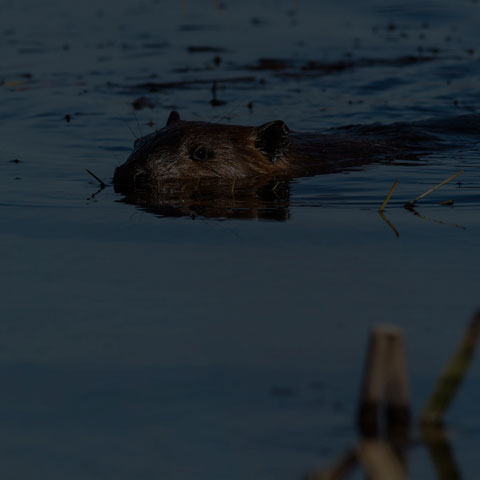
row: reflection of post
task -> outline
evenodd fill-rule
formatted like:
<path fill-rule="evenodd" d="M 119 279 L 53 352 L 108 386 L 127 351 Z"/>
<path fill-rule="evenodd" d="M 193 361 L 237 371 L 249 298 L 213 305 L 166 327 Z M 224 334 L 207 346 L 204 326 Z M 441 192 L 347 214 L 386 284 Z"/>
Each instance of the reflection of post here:
<path fill-rule="evenodd" d="M 364 436 L 370 437 L 379 435 L 379 408 L 383 400 L 385 407 L 386 419 L 389 430 L 399 427 L 405 432 L 410 420 L 409 396 L 403 335 L 400 329 L 389 326 L 378 326 L 373 329 L 370 338 L 364 372 L 359 406 L 357 414 L 357 419 L 360 430 Z"/>
<path fill-rule="evenodd" d="M 424 424 L 420 426 L 421 438 L 427 448 L 433 465 L 434 465 L 436 473 L 436 478 L 439 480 L 461 480 L 462 476 L 453 454 L 453 451 L 449 443 L 443 427 L 436 425 L 428 425 Z"/>
<path fill-rule="evenodd" d="M 367 472 L 370 480 L 406 480 L 407 478 L 405 470 L 389 444 L 383 441 L 373 440 L 368 440 L 361 443 L 357 449 L 357 453 L 360 461 Z"/>
<path fill-rule="evenodd" d="M 358 461 L 355 451 L 349 451 L 330 468 L 321 472 L 316 472 L 308 473 L 304 476 L 304 480 L 341 480 L 345 478 L 354 468 L 357 465 Z"/>
<path fill-rule="evenodd" d="M 465 375 L 473 355 L 478 337 L 480 333 L 480 311 L 474 317 L 459 345 L 457 350 L 439 379 L 433 392 L 420 418 L 420 423 L 429 425 L 442 423 L 445 412 L 453 399 L 457 391 L 459 386 Z"/>

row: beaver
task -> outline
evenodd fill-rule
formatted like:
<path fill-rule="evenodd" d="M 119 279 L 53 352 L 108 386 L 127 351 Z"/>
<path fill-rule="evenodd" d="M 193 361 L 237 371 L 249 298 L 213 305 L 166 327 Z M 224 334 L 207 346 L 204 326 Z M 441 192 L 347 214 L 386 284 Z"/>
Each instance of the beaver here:
<path fill-rule="evenodd" d="M 421 159 L 437 150 L 477 142 L 480 137 L 480 115 L 468 115 L 407 123 L 352 125 L 327 129 L 320 132 L 302 133 L 291 131 L 283 121 L 275 120 L 255 127 L 182 120 L 177 112 L 171 112 L 164 128 L 136 140 L 133 151 L 125 163 L 116 168 L 114 175 L 114 190 L 125 195 L 121 201 L 132 204 L 160 216 L 199 216 L 211 218 L 258 218 L 284 220 L 289 217 L 290 185 L 295 178 L 355 170 L 374 163 L 387 163 L 415 165 Z"/>
<path fill-rule="evenodd" d="M 118 187 L 142 187 L 174 181 L 228 182 L 263 176 L 299 177 L 332 172 L 343 169 L 400 156 L 419 148 L 420 143 L 429 143 L 432 149 L 438 138 L 419 129 L 409 128 L 403 124 L 395 124 L 389 127 L 381 126 L 353 126 L 333 129 L 327 132 L 301 133 L 291 131 L 282 120 L 276 120 L 255 127 L 182 120 L 177 112 L 172 111 L 164 128 L 136 140 L 133 152 L 124 164 L 115 169 L 114 184 Z"/>

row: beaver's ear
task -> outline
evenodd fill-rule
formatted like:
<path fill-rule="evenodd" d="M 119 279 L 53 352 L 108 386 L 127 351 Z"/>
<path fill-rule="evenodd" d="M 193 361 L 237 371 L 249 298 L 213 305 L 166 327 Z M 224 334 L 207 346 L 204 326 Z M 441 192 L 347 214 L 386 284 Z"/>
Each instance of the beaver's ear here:
<path fill-rule="evenodd" d="M 277 120 L 261 125 L 255 129 L 255 147 L 268 157 L 272 163 L 273 163 L 287 151 L 289 144 L 289 138 L 288 136 L 289 130 L 287 126 L 283 121 Z"/>
<path fill-rule="evenodd" d="M 166 123 L 166 126 L 170 126 L 176 123 L 180 122 L 180 117 L 179 113 L 175 111 L 171 111 L 171 112 Z"/>

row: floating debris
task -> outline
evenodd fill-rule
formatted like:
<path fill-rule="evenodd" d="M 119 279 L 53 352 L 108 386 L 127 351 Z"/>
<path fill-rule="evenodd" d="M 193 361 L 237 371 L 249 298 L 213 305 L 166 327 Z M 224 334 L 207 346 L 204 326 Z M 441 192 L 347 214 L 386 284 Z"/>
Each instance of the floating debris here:
<path fill-rule="evenodd" d="M 154 104 L 151 100 L 144 96 L 141 96 L 134 100 L 132 103 L 134 110 L 140 110 L 146 108 L 148 108 L 153 109 L 155 105 Z"/>

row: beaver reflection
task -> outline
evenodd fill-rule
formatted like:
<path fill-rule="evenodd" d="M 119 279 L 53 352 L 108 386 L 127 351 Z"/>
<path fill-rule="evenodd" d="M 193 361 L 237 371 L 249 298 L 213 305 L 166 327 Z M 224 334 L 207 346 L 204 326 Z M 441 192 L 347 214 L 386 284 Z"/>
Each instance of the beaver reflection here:
<path fill-rule="evenodd" d="M 126 196 L 120 201 L 135 205 L 144 210 L 163 217 L 179 217 L 183 216 L 211 218 L 255 219 L 282 221 L 289 219 L 289 211 L 290 189 L 288 180 L 279 178 L 272 178 L 231 183 L 195 182 L 180 182 L 172 181 L 142 189 L 120 189 L 115 185 L 115 190 Z"/>
<path fill-rule="evenodd" d="M 132 153 L 124 164 L 115 170 L 114 179 L 115 191 L 125 194 L 124 201 L 163 216 L 192 216 L 240 218 L 256 218 L 282 220 L 288 218 L 290 189 L 288 184 L 293 178 L 345 171 L 376 162 L 389 162 L 408 159 L 409 163 L 422 155 L 453 145 L 466 134 L 478 140 L 480 118 L 475 115 L 411 123 L 397 123 L 389 125 L 354 125 L 312 133 L 299 133 L 291 131 L 283 121 L 273 121 L 256 127 L 183 121 L 177 112 L 172 112 L 164 128 L 137 140 Z"/>

